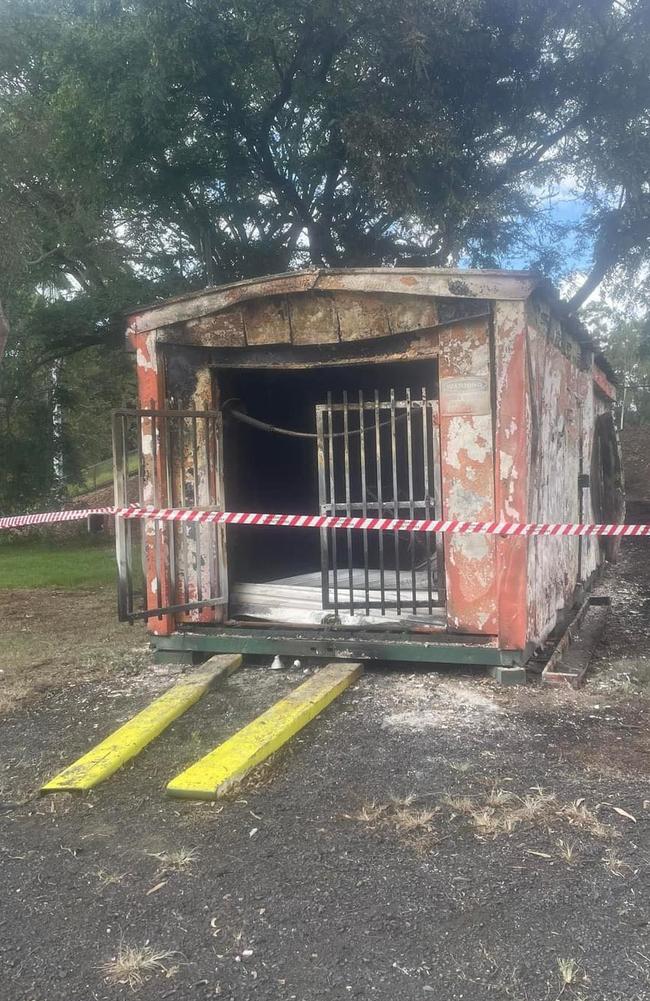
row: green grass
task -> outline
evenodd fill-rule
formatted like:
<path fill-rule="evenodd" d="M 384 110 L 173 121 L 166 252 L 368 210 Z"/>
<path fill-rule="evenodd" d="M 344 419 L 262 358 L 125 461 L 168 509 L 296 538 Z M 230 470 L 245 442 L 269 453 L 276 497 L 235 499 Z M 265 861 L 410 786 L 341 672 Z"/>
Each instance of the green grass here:
<path fill-rule="evenodd" d="M 59 542 L 36 540 L 18 541 L 0 545 L 0 589 L 54 588 L 71 589 L 114 585 L 116 578 L 115 554 L 113 545 L 105 540 L 88 539 L 63 540 Z"/>
<path fill-rule="evenodd" d="M 69 496 L 76 496 L 113 484 L 113 460 L 110 458 L 82 470 L 80 483 L 69 484 L 68 489 Z M 127 467 L 128 475 L 135 475 L 138 471 L 138 454 L 137 451 L 127 454 Z"/>

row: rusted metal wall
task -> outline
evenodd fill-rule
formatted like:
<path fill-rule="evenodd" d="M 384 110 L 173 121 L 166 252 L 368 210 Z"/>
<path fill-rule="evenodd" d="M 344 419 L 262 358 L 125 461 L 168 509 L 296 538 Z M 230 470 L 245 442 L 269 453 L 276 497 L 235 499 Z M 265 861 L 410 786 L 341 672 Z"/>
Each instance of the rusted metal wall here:
<path fill-rule="evenodd" d="M 209 365 L 231 353 L 228 364 L 301 365 L 342 363 L 353 352 L 363 351 L 365 360 L 413 360 L 438 354 L 440 370 L 440 429 L 443 517 L 473 520 L 568 521 L 593 518 L 587 489 L 579 510 L 578 473 L 589 471 L 595 416 L 608 407 L 607 394 L 611 388 L 589 354 L 552 314 L 545 296 L 532 293 L 534 280 L 520 276 L 371 271 L 313 272 L 241 283 L 161 305 L 131 317 L 131 338 L 137 353 L 141 407 L 217 408 Z M 601 559 L 597 540 L 573 540 L 530 540 L 459 536 L 445 538 L 448 629 L 456 632 L 496 636 L 502 649 L 520 650 L 546 636 L 559 611 L 571 600 L 580 569 L 585 580 Z M 173 594 L 161 595 L 148 542 L 150 606 L 172 603 Z M 177 471 L 176 492 L 183 496 L 196 475 L 184 456 Z M 186 613 L 194 621 L 219 621 L 224 607 Z M 151 620 L 152 631 L 164 634 L 175 627 L 172 617 Z M 203 505 L 212 497 L 198 470 L 199 486 L 193 493 Z M 182 591 L 182 571 L 171 590 Z M 204 565 L 190 545 L 190 556 Z M 224 565 L 219 570 L 226 588 Z"/>
<path fill-rule="evenodd" d="M 146 520 L 143 524 L 146 601 L 147 609 L 164 607 L 214 594 L 224 595 L 227 585 L 223 558 L 225 529 L 221 526 L 193 526 L 191 531 L 173 524 L 162 526 Z M 201 506 L 219 505 L 219 482 L 209 462 L 198 463 L 195 471 L 192 455 L 194 443 L 199 456 L 215 444 L 203 441 L 206 423 L 197 421 L 197 440 L 195 444 L 189 435 L 184 439 L 183 456 L 175 454 L 174 446 L 164 434 L 164 422 L 143 418 L 141 428 L 142 474 L 142 503 L 161 507 L 184 503 L 189 496 Z M 168 365 L 156 331 L 130 335 L 136 355 L 139 400 L 141 409 L 164 410 L 172 407 L 195 410 L 208 410 L 214 407 L 211 373 L 197 353 L 190 361 L 181 350 L 175 351 L 172 363 Z M 179 621 L 211 622 L 220 621 L 224 618 L 224 605 L 152 617 L 147 620 L 148 630 L 156 635 L 171 635 Z M 170 559 L 170 537 L 173 532 L 176 540 L 175 551 L 182 552 L 187 561 Z M 201 595 L 197 586 L 199 574 L 201 578 Z"/>
<path fill-rule="evenodd" d="M 443 514 L 445 519 L 488 520 L 494 519 L 493 433 L 489 323 L 483 320 L 447 328 L 440 336 L 440 420 Z M 445 537 L 445 552 L 448 628 L 458 632 L 495 634 L 497 629 L 496 581 L 493 538 L 467 535 Z"/>
<path fill-rule="evenodd" d="M 530 418 L 527 393 L 526 315 L 524 302 L 499 302 L 495 305 L 493 329 L 494 333 L 495 449 L 494 471 L 495 479 L 495 515 L 497 520 L 526 521 L 528 505 L 528 483 L 530 452 Z M 496 541 L 498 596 L 499 645 L 503 648 L 521 650 L 526 644 L 527 622 L 526 566 L 527 544 L 526 539 L 500 538 Z"/>
<path fill-rule="evenodd" d="M 530 394 L 530 435 L 531 445 L 528 520 L 548 522 L 595 521 L 589 489 L 579 490 L 579 474 L 589 473 L 596 416 L 607 409 L 608 401 L 595 386 L 591 356 L 583 357 L 579 345 L 563 331 L 560 321 L 551 315 L 544 301 L 533 299 L 527 305 Z M 555 623 L 558 611 L 571 603 L 578 578 L 587 580 L 602 560 L 599 542 L 596 538 L 574 539 L 529 539 L 527 566 L 528 639 L 535 644 L 546 636 Z M 599 372 L 599 379 L 605 384 L 604 376 Z"/>
<path fill-rule="evenodd" d="M 130 339 L 136 356 L 139 401 L 142 409 L 163 409 L 165 405 L 165 376 L 161 358 L 157 348 L 156 330 L 147 333 L 133 334 Z M 144 504 L 167 503 L 164 470 L 163 444 L 159 433 L 150 420 L 143 421 L 141 443 L 143 462 L 142 500 Z M 146 606 L 150 609 L 173 604 L 169 575 L 165 572 L 158 574 L 155 537 L 156 527 L 153 522 L 145 521 L 143 525 Z M 175 625 L 173 615 L 167 614 L 147 620 L 148 630 L 156 635 L 171 635 Z M 166 537 L 162 535 L 159 557 L 164 565 L 168 565 L 169 555 Z M 154 484 L 159 484 L 159 498 L 154 495 Z"/>

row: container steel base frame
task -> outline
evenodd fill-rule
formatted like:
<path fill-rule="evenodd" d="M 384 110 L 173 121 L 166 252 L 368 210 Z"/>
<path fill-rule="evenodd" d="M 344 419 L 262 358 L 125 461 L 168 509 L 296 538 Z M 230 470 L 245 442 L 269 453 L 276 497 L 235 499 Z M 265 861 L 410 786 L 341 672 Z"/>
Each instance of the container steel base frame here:
<path fill-rule="evenodd" d="M 459 636 L 457 641 L 451 641 L 448 633 L 443 641 L 435 639 L 431 634 L 399 633 L 388 634 L 361 630 L 329 632 L 313 630 L 233 627 L 220 628 L 210 627 L 183 629 L 169 636 L 151 636 L 152 647 L 161 660 L 191 660 L 197 662 L 215 653 L 237 653 L 253 655 L 289 655 L 293 656 L 372 660 L 429 664 L 464 665 L 482 667 L 502 666 L 506 667 L 523 666 L 529 652 L 500 649 L 482 637 Z"/>

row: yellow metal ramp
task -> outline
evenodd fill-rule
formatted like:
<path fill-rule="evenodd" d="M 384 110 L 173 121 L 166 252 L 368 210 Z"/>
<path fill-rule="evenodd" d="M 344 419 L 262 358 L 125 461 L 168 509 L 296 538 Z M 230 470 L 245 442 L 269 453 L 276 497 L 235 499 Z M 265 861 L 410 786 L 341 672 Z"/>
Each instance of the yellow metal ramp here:
<path fill-rule="evenodd" d="M 211 752 L 178 775 L 167 785 L 167 791 L 171 796 L 201 799 L 216 799 L 240 780 L 255 766 L 270 756 L 315 717 L 361 675 L 363 669 L 360 663 L 331 663 L 321 669 L 309 679 Z"/>
<path fill-rule="evenodd" d="M 242 664 L 241 654 L 216 655 L 205 663 L 200 670 L 181 677 L 175 685 L 80 758 L 42 786 L 41 792 L 72 791 L 84 791 L 92 788 L 110 776 L 138 753 L 165 730 L 167 726 L 191 707 L 219 680 L 228 677 Z"/>

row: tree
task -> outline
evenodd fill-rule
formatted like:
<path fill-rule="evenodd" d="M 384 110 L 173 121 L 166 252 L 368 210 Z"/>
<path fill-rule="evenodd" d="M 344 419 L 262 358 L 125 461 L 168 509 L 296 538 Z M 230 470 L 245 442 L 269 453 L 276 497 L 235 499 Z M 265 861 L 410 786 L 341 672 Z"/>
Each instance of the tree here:
<path fill-rule="evenodd" d="M 9 333 L 9 328 L 7 320 L 2 307 L 2 303 L 0 301 L 0 360 L 1 362 Z"/>
<path fill-rule="evenodd" d="M 592 333 L 602 346 L 617 377 L 617 397 L 618 425 L 620 430 L 629 423 L 650 424 L 650 321 L 647 316 L 632 315 L 622 318 L 620 311 L 606 303 L 593 303 L 586 308 L 584 318 Z"/>
<path fill-rule="evenodd" d="M 568 308 L 574 311 L 601 280 L 633 285 L 645 296 L 650 245 L 650 0 L 285 0 L 5 0 L 0 15 L 0 296 L 12 333 L 0 376 L 0 398 L 12 399 L 12 374 L 22 367 L 25 385 L 56 359 L 121 343 L 124 311 L 135 304 L 204 285 L 301 266 L 423 265 L 527 263 L 558 281 L 575 268 L 577 256 L 592 263 Z M 552 192 L 569 188 L 579 197 L 582 211 L 573 223 L 547 208 Z"/>
<path fill-rule="evenodd" d="M 593 247 L 593 269 L 571 303 L 575 309 L 597 282 L 618 267 L 638 266 L 647 253 L 650 239 L 648 111 L 650 107 L 650 19 L 646 0 L 465 0 L 272 0 L 133 0 L 17 0 L 8 16 L 1 50 L 4 148 L 20 139 L 0 182 L 22 213 L 21 231 L 38 243 L 37 265 L 93 288 L 128 267 L 171 275 L 185 284 L 221 281 L 304 263 L 316 265 L 494 263 L 521 244 L 522 222 L 540 213 L 539 190 L 570 176 L 589 205 L 575 235 Z M 559 270 L 551 251 L 558 234 L 550 221 L 540 255 L 552 272 Z"/>

